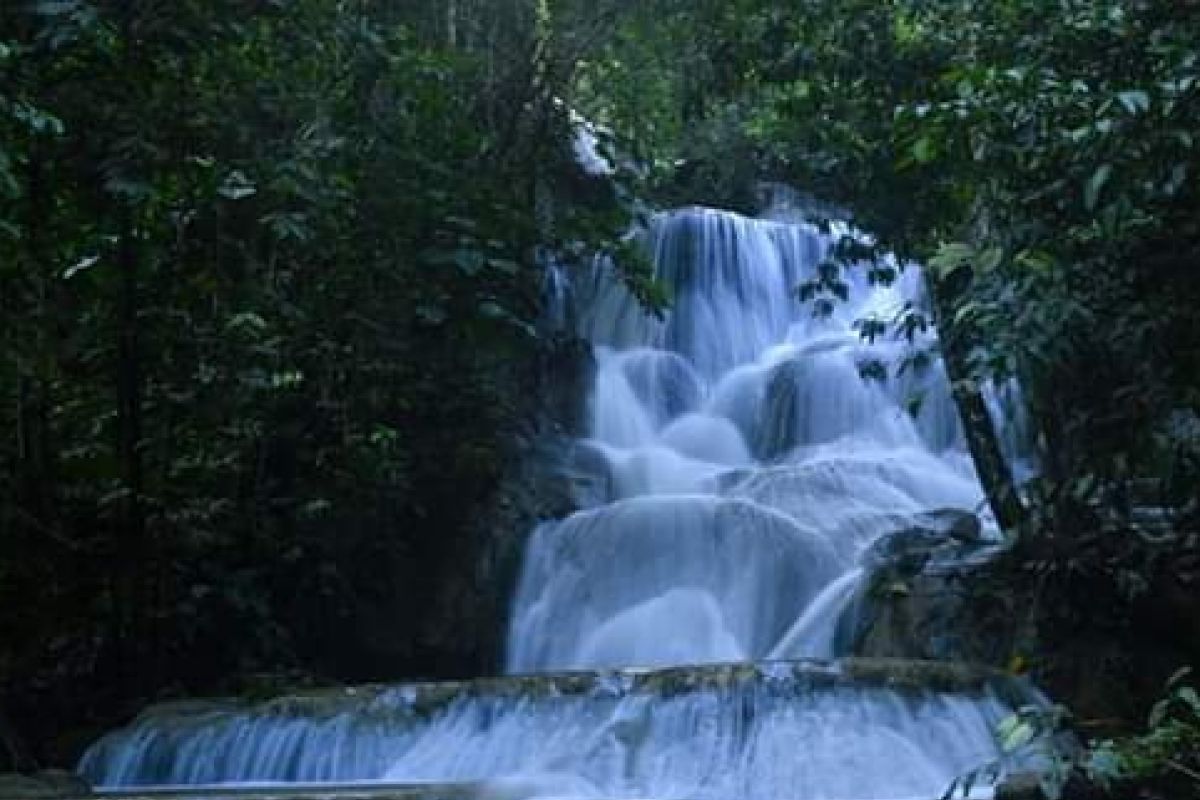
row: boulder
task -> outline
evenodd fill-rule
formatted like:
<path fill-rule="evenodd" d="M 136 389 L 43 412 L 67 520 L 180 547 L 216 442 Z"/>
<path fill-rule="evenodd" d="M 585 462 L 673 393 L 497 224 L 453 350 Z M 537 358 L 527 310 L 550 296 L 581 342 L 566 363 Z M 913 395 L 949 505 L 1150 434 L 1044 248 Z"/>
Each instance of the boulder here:
<path fill-rule="evenodd" d="M 862 556 L 863 567 L 895 571 L 911 574 L 919 571 L 929 564 L 945 567 L 952 567 L 980 556 L 980 552 L 990 544 L 984 537 L 981 524 L 976 514 L 956 509 L 941 509 L 919 515 L 907 526 L 885 534 L 876 540 Z"/>
<path fill-rule="evenodd" d="M 861 656 L 963 660 L 1005 665 L 1012 652 L 1015 633 L 1012 615 L 998 615 L 1002 626 L 997 629 L 995 616 L 980 612 L 981 595 L 976 589 L 987 581 L 992 560 L 1001 547 L 986 536 L 977 517 L 969 512 L 947 509 L 923 514 L 904 527 L 880 537 L 862 556 L 862 564 L 871 576 L 859 602 L 854 629 L 849 635 L 853 652 Z"/>

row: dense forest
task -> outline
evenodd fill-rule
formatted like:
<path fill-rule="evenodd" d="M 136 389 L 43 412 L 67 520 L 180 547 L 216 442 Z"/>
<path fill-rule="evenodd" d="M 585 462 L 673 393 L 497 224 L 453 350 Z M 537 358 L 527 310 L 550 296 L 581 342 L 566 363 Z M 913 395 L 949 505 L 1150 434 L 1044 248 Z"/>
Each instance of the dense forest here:
<path fill-rule="evenodd" d="M 1030 623 L 1010 668 L 1032 671 L 1080 716 L 1111 776 L 1199 782 L 1200 702 L 1179 669 L 1197 663 L 1200 637 L 1200 4 L 1178 0 L 827 0 L 444 0 L 20 0 L 0 11 L 0 767 L 64 765 L 92 735 L 153 699 L 304 683 L 486 673 L 496 660 L 507 570 L 499 557 L 493 599 L 476 597 L 468 555 L 487 547 L 493 505 L 546 411 L 538 399 L 571 336 L 543 323 L 544 267 L 610 253 L 624 280 L 651 309 L 670 303 L 625 235 L 647 209 L 701 203 L 755 213 L 764 183 L 790 185 L 873 235 L 795 293 L 818 314 L 839 300 L 842 270 L 870 265 L 872 280 L 893 281 L 883 254 L 925 264 L 936 313 L 862 322 L 864 337 L 936 326 L 979 475 L 1011 545 L 994 580 L 978 586 L 982 613 Z M 1035 479 L 1016 487 L 980 397 L 985 383 L 1019 379 L 1042 463 Z M 578 143 L 594 140 L 606 163 L 600 174 L 579 164 Z M 444 631 L 473 612 L 477 631 Z"/>

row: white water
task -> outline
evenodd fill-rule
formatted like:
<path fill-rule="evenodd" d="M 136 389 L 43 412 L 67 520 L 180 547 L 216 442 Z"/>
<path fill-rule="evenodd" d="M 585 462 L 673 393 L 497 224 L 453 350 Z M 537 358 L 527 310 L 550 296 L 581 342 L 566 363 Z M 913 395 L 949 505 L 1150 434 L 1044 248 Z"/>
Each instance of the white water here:
<path fill-rule="evenodd" d="M 918 334 L 913 342 L 886 335 L 868 344 L 852 326 L 861 317 L 894 318 L 908 304 L 924 307 L 920 273 L 909 267 L 892 286 L 872 286 L 862 270 L 846 270 L 849 297 L 823 319 L 794 297 L 794 287 L 815 277 L 834 240 L 810 226 L 690 208 L 658 217 L 647 236 L 658 274 L 672 290 L 674 305 L 661 320 L 644 313 L 604 264 L 576 286 L 581 334 L 596 344 L 597 368 L 586 451 L 590 485 L 607 487 L 601 504 L 539 529 L 531 541 L 511 627 L 507 665 L 510 672 L 836 656 L 834 629 L 855 590 L 858 558 L 868 544 L 926 511 L 945 508 L 982 510 L 983 500 L 931 332 Z M 933 354 L 924 370 L 899 369 L 904 359 L 920 351 Z M 882 380 L 861 375 L 871 361 L 887 366 Z M 908 409 L 919 393 L 917 416 Z"/>
<path fill-rule="evenodd" d="M 578 443 L 575 464 L 584 509 L 564 520 L 543 524 L 531 538 L 510 628 L 507 667 L 513 673 L 839 656 L 849 646 L 839 631 L 868 573 L 859 560 L 873 541 L 936 508 L 979 510 L 982 498 L 940 363 L 897 375 L 903 358 L 935 344 L 932 334 L 864 343 L 851 326 L 862 316 L 892 317 L 907 303 L 923 305 L 920 275 L 910 268 L 890 287 L 872 287 L 857 270 L 845 275 L 850 297 L 821 320 L 791 295 L 794 287 L 814 276 L 832 241 L 808 226 L 693 208 L 659 216 L 647 236 L 659 275 L 672 289 L 675 304 L 662 320 L 647 316 L 605 268 L 568 285 L 555 273 L 556 318 L 574 319 L 597 352 L 589 438 Z M 656 797 L 856 800 L 939 796 L 953 777 L 998 755 L 991 731 L 1012 708 L 989 691 L 955 694 L 775 679 L 765 666 L 758 679 L 729 686 L 629 691 L 629 676 L 603 677 L 586 693 L 566 693 L 527 681 L 516 694 L 467 687 L 430 713 L 414 711 L 412 689 L 398 688 L 370 701 L 297 710 L 274 707 L 151 717 L 107 737 L 89 751 L 80 770 L 101 785 L 328 780 L 485 781 L 484 797 Z M 860 368 L 874 360 L 889 367 L 883 382 L 861 377 Z M 907 409 L 915 392 L 923 398 L 915 418 Z"/>
<path fill-rule="evenodd" d="M 97 744 L 85 760 L 81 771 L 109 785 L 191 785 L 224 782 L 320 782 L 378 778 L 410 782 L 485 782 L 480 791 L 484 797 L 531 797 L 536 796 L 782 799 L 822 797 L 855 799 L 936 796 L 956 775 L 998 754 L 987 732 L 1010 708 L 989 689 L 973 696 L 894 691 L 875 685 L 857 686 L 845 679 L 817 680 L 782 664 L 765 666 L 747 676 L 710 681 L 703 675 L 679 676 L 656 688 L 628 675 L 601 676 L 581 686 L 566 687 L 551 680 L 515 691 L 465 692 L 432 711 L 419 712 L 415 691 L 391 690 L 356 703 L 346 698 L 297 713 L 283 708 L 150 717 L 131 730 Z"/>

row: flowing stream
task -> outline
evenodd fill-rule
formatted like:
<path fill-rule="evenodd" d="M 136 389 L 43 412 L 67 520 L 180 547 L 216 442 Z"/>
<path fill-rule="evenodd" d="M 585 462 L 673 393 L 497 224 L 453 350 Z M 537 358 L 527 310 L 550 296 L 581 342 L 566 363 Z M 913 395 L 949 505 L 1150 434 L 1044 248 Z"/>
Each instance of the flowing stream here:
<path fill-rule="evenodd" d="M 366 698 L 347 696 L 261 706 L 170 709 L 149 715 L 93 746 L 80 766 L 83 774 L 104 785 L 323 780 L 482 781 L 495 796 L 762 798 L 781 800 L 937 797 L 955 775 L 998 756 L 991 731 L 1018 700 L 987 685 L 945 691 L 842 679 L 815 682 L 801 667 L 775 663 L 852 656 L 855 604 L 870 573 L 863 556 L 874 541 L 945 508 L 981 513 L 983 538 L 994 537 L 931 330 L 865 340 L 854 325 L 858 319 L 889 319 L 925 304 L 919 270 L 903 269 L 890 285 L 873 285 L 866 269 L 841 272 L 828 260 L 836 238 L 782 214 L 763 220 L 696 207 L 658 215 L 644 236 L 658 275 L 671 289 L 673 306 L 661 319 L 645 313 L 605 265 L 559 286 L 580 332 L 596 346 L 590 435 L 575 445 L 570 468 L 582 510 L 537 528 L 530 541 L 510 627 L 507 666 L 510 675 L 590 671 L 585 688 L 564 691 L 561 678 L 526 678 L 452 690 L 434 705 L 422 700 L 427 689 L 397 687 Z M 821 317 L 795 297 L 795 287 L 820 277 L 844 282 L 846 293 Z M 736 680 L 712 683 L 707 665 L 758 662 Z M 1020 425 L 1005 424 L 1004 447 L 1018 465 Z M 648 670 L 682 666 L 671 681 L 643 679 Z M 996 418 L 1002 414 L 1006 392 L 996 392 Z"/>

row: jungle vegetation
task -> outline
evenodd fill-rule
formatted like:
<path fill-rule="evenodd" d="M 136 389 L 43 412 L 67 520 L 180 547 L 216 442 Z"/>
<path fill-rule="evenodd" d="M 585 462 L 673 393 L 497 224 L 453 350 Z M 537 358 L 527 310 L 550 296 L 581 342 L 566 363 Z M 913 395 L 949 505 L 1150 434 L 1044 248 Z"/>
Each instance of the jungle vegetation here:
<path fill-rule="evenodd" d="M 338 680 L 461 673 L 476 668 L 393 625 L 405 648 L 380 655 L 351 611 L 373 603 L 425 613 L 437 605 L 438 565 L 469 543 L 468 525 L 490 503 L 524 404 L 509 365 L 532 360 L 552 335 L 539 328 L 541 260 L 611 250 L 648 305 L 667 303 L 623 240 L 641 209 L 700 202 L 754 212 L 763 181 L 787 184 L 842 210 L 876 242 L 796 297 L 818 310 L 837 296 L 837 273 L 891 252 L 927 266 L 936 313 L 880 322 L 879 331 L 935 323 L 990 501 L 1014 543 L 1002 606 L 1046 615 L 1027 659 L 1064 681 L 1099 648 L 1119 658 L 1140 709 L 1200 644 L 1200 193 L 1200 4 L 1175 0 L 618 0 L 19 0 L 0 9 L 0 725 L 1 760 L 49 762 L 78 746 L 64 731 L 91 731 L 155 697 L 210 691 L 235 677 L 282 673 Z M 1017 491 L 978 403 L 986 380 L 1020 379 L 1043 457 L 1041 475 Z M 1124 751 L 1129 773 L 1196 771 L 1196 755 L 1144 757 L 1165 735 L 1151 732 Z M 592 124 L 615 171 L 601 182 L 580 173 L 572 148 L 581 119 Z M 1192 742 L 1200 720 L 1179 688 L 1155 722 Z"/>

